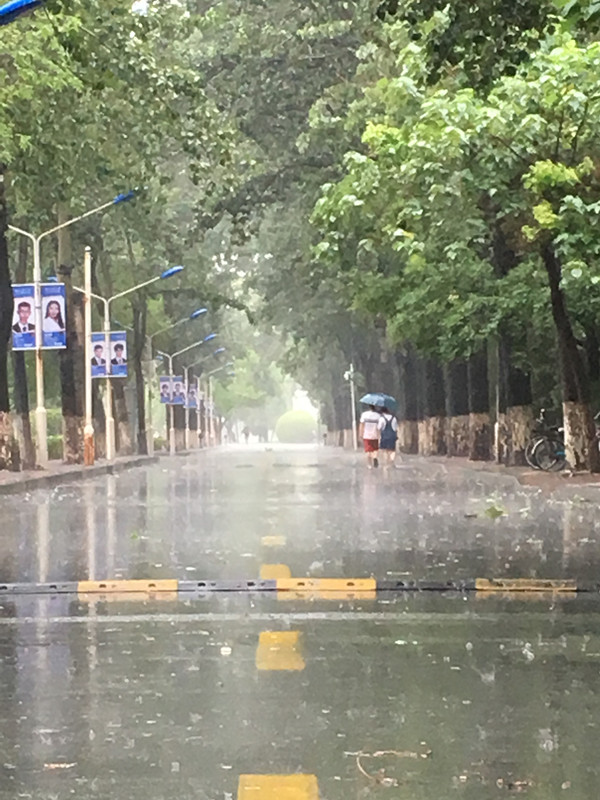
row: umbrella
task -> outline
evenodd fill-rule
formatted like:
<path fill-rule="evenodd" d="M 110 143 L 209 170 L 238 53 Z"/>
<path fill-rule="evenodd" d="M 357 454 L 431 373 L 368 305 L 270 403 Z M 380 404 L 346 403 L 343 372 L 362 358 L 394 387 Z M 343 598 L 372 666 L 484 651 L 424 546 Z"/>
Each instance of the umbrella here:
<path fill-rule="evenodd" d="M 394 397 L 384 393 L 376 392 L 378 393 L 369 393 L 363 396 L 360 400 L 360 402 L 367 405 L 371 405 L 379 407 L 385 407 L 391 410 L 395 410 L 397 406 L 397 403 Z"/>

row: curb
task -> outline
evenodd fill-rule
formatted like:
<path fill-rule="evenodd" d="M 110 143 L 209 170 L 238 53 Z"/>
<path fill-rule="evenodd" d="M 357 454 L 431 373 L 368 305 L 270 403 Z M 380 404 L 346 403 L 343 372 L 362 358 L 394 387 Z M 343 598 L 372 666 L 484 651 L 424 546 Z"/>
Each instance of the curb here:
<path fill-rule="evenodd" d="M 0 598 L 9 595 L 43 595 L 70 594 L 85 597 L 119 595 L 141 595 L 150 596 L 167 594 L 171 596 L 228 593 L 240 594 L 270 592 L 283 596 L 341 598 L 372 598 L 381 593 L 424 593 L 529 594 L 533 593 L 570 594 L 600 594 L 600 583 L 580 584 L 572 580 L 518 579 L 478 579 L 459 581 L 400 580 L 346 579 L 282 578 L 269 580 L 199 580 L 189 581 L 173 579 L 139 580 L 72 581 L 48 583 L 10 583 L 0 584 Z"/>
<path fill-rule="evenodd" d="M 52 488 L 67 482 L 75 482 L 109 474 L 116 474 L 125 470 L 158 462 L 160 457 L 156 456 L 138 456 L 127 458 L 108 464 L 100 464 L 89 467 L 77 466 L 58 472 L 47 473 L 42 472 L 38 475 L 12 481 L 0 483 L 0 496 L 25 491 L 29 491 L 41 488 Z"/>

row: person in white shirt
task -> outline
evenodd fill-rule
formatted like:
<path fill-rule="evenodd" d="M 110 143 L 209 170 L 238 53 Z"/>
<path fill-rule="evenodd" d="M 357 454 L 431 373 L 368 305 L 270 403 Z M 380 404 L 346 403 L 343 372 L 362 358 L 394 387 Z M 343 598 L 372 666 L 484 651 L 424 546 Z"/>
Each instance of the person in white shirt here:
<path fill-rule="evenodd" d="M 379 438 L 379 446 L 384 462 L 384 467 L 394 464 L 396 454 L 396 450 L 398 426 L 397 419 L 385 406 L 381 411 L 378 424 Z"/>
<path fill-rule="evenodd" d="M 362 440 L 367 459 L 367 466 L 369 469 L 378 467 L 379 433 L 379 427 L 380 413 L 376 411 L 375 406 L 369 406 L 369 410 L 364 411 L 360 418 L 359 434 Z"/>

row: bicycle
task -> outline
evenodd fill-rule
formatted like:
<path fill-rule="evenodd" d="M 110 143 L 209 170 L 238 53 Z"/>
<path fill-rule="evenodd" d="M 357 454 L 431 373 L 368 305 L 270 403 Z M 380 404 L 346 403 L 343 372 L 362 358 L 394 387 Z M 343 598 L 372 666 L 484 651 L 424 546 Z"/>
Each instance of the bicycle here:
<path fill-rule="evenodd" d="M 546 471 L 560 471 L 567 465 L 564 438 L 564 428 L 550 425 L 547 420 L 545 409 L 541 409 L 532 436 L 525 449 L 525 459 L 531 468 Z"/>

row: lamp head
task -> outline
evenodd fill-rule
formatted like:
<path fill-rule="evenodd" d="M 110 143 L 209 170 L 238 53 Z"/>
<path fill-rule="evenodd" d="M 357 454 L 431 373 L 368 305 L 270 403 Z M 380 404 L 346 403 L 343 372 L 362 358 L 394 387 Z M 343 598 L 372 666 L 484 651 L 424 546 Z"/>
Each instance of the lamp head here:
<path fill-rule="evenodd" d="M 207 313 L 208 309 L 206 308 L 199 308 L 191 313 L 189 319 L 194 320 Z"/>
<path fill-rule="evenodd" d="M 174 266 L 165 270 L 161 273 L 160 278 L 163 279 L 169 278 L 179 273 L 184 270 L 184 267 L 180 265 Z"/>
<path fill-rule="evenodd" d="M 42 5 L 45 0 L 14 0 L 0 6 L 0 26 L 9 24 L 22 15 Z"/>
<path fill-rule="evenodd" d="M 215 333 L 211 333 L 204 337 L 203 342 L 207 342 L 213 340 L 218 335 Z"/>
<path fill-rule="evenodd" d="M 213 353 L 213 355 L 217 355 L 222 353 L 226 351 L 226 348 L 224 347 L 218 347 Z"/>

